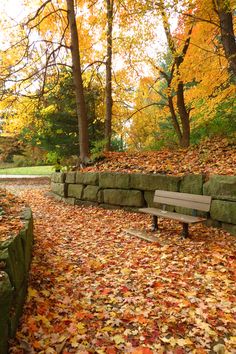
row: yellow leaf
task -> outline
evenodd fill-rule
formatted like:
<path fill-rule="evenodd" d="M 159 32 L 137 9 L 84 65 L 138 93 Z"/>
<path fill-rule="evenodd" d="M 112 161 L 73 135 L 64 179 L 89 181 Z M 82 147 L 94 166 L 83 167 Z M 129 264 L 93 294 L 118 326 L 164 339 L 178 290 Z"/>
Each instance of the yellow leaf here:
<path fill-rule="evenodd" d="M 78 322 L 78 324 L 76 326 L 79 334 L 84 334 L 86 331 L 84 324 L 82 322 Z"/>
<path fill-rule="evenodd" d="M 34 297 L 38 297 L 38 291 L 37 290 L 30 287 L 28 289 L 28 299 L 27 297 L 28 301 L 32 298 Z"/>
<path fill-rule="evenodd" d="M 50 292 L 48 290 L 44 290 L 40 292 L 47 297 L 50 296 Z"/>
<path fill-rule="evenodd" d="M 218 344 L 213 347 L 214 352 L 216 352 L 218 354 L 224 354 L 226 350 L 226 347 L 224 345 L 219 343 L 220 344 Z"/>
<path fill-rule="evenodd" d="M 104 332 L 110 332 L 114 330 L 114 328 L 110 326 L 105 326 L 107 327 L 103 327 L 101 331 Z"/>
<path fill-rule="evenodd" d="M 236 346 L 236 336 L 231 336 L 228 341 L 231 343 L 229 344 L 235 344 Z"/>
<path fill-rule="evenodd" d="M 186 346 L 191 345 L 193 344 L 191 340 L 187 338 L 188 339 L 181 339 L 183 338 L 179 339 L 176 341 L 179 346 L 182 347 Z"/>
<path fill-rule="evenodd" d="M 77 348 L 79 344 L 77 340 L 77 337 L 73 337 L 70 341 L 70 343 L 73 348 Z"/>
<path fill-rule="evenodd" d="M 121 271 L 122 274 L 125 275 L 129 275 L 131 272 L 132 271 L 128 268 L 123 268 Z"/>
<path fill-rule="evenodd" d="M 123 343 L 125 343 L 125 342 L 124 338 L 120 335 L 115 335 L 113 338 L 114 342 L 115 340 L 116 345 Z"/>
<path fill-rule="evenodd" d="M 45 326 L 49 328 L 50 327 L 51 327 L 50 321 L 47 319 L 48 318 L 42 315 L 37 315 L 36 317 L 35 315 L 35 320 L 37 321 L 41 321 Z"/>

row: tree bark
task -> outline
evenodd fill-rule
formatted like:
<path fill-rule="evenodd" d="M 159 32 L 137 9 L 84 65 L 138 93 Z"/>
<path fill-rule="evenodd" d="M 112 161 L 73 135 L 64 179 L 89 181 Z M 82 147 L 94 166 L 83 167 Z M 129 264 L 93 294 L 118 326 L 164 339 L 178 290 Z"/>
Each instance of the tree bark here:
<path fill-rule="evenodd" d="M 113 19 L 113 0 L 106 0 L 107 6 L 107 48 L 106 71 L 106 86 L 105 91 L 106 101 L 105 110 L 106 108 L 105 117 L 105 133 L 106 145 L 106 149 L 108 152 L 111 148 L 112 123 L 112 107 L 113 103 L 112 98 L 112 41 Z"/>
<path fill-rule="evenodd" d="M 188 147 L 190 144 L 190 131 L 189 112 L 186 108 L 184 96 L 184 85 L 182 81 L 178 81 L 177 92 L 177 105 L 180 118 L 182 127 L 182 135 L 180 141 L 181 148 L 182 147 Z"/>
<path fill-rule="evenodd" d="M 193 28 L 193 26 L 191 26 L 188 32 L 188 35 L 185 41 L 181 54 L 178 54 L 173 37 L 170 30 L 170 26 L 165 11 L 164 6 L 161 0 L 161 12 L 163 25 L 169 47 L 174 59 L 173 60 L 170 76 L 168 79 L 168 75 L 165 77 L 167 81 L 169 90 L 171 90 L 171 85 L 175 72 L 178 79 L 176 96 L 177 94 L 177 108 L 175 108 L 173 103 L 173 99 L 171 95 L 168 96 L 168 101 L 169 109 L 171 114 L 173 125 L 175 130 L 181 147 L 188 147 L 190 144 L 190 127 L 189 112 L 186 107 L 184 93 L 184 85 L 183 81 L 179 78 L 180 66 L 183 62 L 186 54 L 188 50 L 190 44 L 190 40 Z M 179 121 L 177 117 L 178 112 Z"/>
<path fill-rule="evenodd" d="M 218 14 L 220 22 L 221 36 L 222 44 L 224 49 L 225 55 L 228 61 L 230 70 L 236 78 L 236 42 L 234 32 L 233 23 L 232 10 L 231 12 L 229 1 L 225 0 L 216 0 L 215 5 L 216 3 L 216 10 Z"/>
<path fill-rule="evenodd" d="M 72 68 L 75 91 L 77 110 L 79 131 L 79 135 L 80 157 L 81 161 L 86 163 L 89 159 L 89 144 L 88 125 L 88 121 L 87 110 L 85 100 L 83 83 L 80 57 L 80 53 L 78 33 L 75 14 L 74 5 L 74 0 L 66 0 L 67 4 L 68 15 L 69 27 L 70 25 L 71 43 Z"/>

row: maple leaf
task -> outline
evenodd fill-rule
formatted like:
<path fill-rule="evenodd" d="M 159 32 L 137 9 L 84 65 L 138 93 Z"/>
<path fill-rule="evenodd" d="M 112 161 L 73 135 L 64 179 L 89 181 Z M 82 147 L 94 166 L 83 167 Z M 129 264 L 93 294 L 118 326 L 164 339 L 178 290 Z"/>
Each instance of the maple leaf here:
<path fill-rule="evenodd" d="M 115 341 L 116 345 L 118 345 L 122 343 L 125 343 L 125 338 L 124 340 L 123 336 L 119 335 L 115 335 L 114 337 L 113 335 L 113 340 Z"/>
<path fill-rule="evenodd" d="M 39 294 L 37 290 L 33 288 L 29 287 L 28 290 L 27 302 L 28 301 L 32 300 L 30 299 L 35 297 L 37 297 L 35 298 L 39 297 Z"/>

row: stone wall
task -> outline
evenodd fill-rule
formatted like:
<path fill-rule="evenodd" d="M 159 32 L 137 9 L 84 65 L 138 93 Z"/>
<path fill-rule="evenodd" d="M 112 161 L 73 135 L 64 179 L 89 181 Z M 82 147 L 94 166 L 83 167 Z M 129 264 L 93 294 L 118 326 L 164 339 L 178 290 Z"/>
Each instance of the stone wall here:
<path fill-rule="evenodd" d="M 9 240 L 0 242 L 0 354 L 4 354 L 8 353 L 8 347 L 7 343 L 9 338 L 14 337 L 15 335 L 19 319 L 22 313 L 23 307 L 27 292 L 28 273 L 31 261 L 31 257 L 33 241 L 33 222 L 31 210 L 27 207 L 22 215 L 22 219 L 24 226 L 16 237 L 12 238 Z"/>
<path fill-rule="evenodd" d="M 213 176 L 206 182 L 203 175 L 188 175 L 180 177 L 155 174 L 132 174 L 101 172 L 103 173 L 89 172 L 85 173 L 81 172 L 70 172 L 68 173 L 53 173 L 51 181 L 51 191 L 59 199 L 71 204 L 90 204 L 99 205 L 103 207 L 128 208 L 135 210 L 141 207 L 150 206 L 154 206 L 153 199 L 154 191 L 157 189 L 182 192 L 196 194 L 210 195 L 213 197 L 208 225 L 222 227 L 234 235 L 236 235 L 236 176 Z M 176 207 L 176 211 L 188 214 L 192 212 L 188 209 Z M 173 206 L 168 208 L 173 211 Z"/>

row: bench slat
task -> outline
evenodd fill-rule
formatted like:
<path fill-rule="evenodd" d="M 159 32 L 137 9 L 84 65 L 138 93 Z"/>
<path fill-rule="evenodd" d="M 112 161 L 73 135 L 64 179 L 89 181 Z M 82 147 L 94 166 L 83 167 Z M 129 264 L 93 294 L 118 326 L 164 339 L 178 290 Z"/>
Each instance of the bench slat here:
<path fill-rule="evenodd" d="M 180 221 L 186 223 L 197 223 L 202 222 L 206 220 L 205 218 L 198 217 L 182 214 L 177 213 L 173 212 L 165 211 L 160 209 L 152 208 L 142 208 L 138 210 L 140 211 L 148 214 L 154 215 L 165 218 L 168 218 Z"/>
<path fill-rule="evenodd" d="M 211 196 L 207 196 L 197 195 L 185 193 L 174 192 L 157 190 L 155 192 L 154 198 L 154 202 L 162 204 L 178 206 L 183 207 L 204 211 L 209 211 L 210 209 L 211 200 Z"/>

